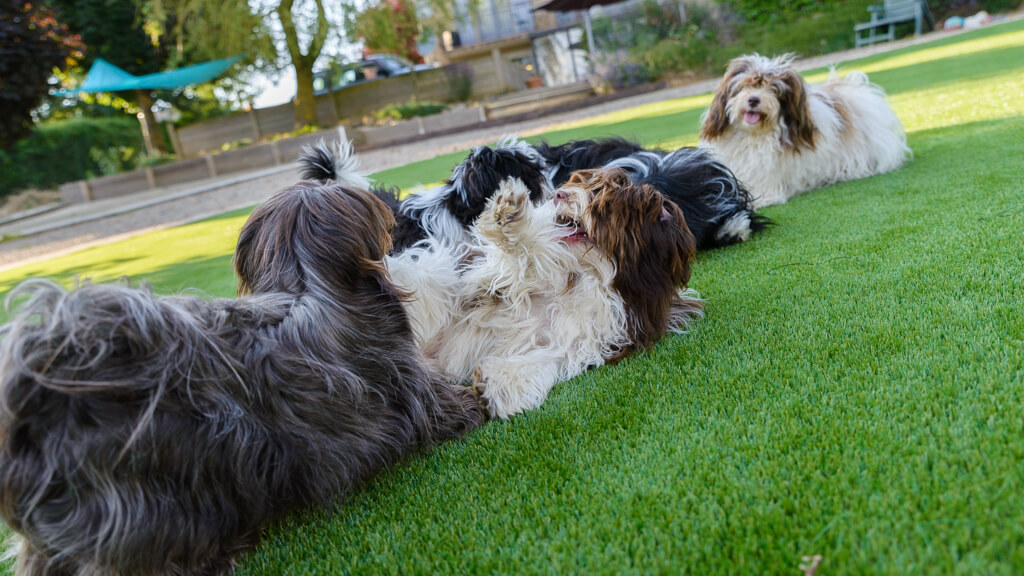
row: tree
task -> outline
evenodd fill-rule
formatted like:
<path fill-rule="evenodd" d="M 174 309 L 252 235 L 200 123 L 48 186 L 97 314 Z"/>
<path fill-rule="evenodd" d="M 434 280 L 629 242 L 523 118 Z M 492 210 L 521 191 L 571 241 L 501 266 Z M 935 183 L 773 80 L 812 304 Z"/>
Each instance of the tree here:
<path fill-rule="evenodd" d="M 144 21 L 143 27 L 148 32 L 153 43 L 164 46 L 168 53 L 164 66 L 173 68 L 205 61 L 245 54 L 244 65 L 261 69 L 275 68 L 276 54 L 271 35 L 265 20 L 267 16 L 248 3 L 235 0 L 135 0 Z"/>
<path fill-rule="evenodd" d="M 420 0 L 416 3 L 419 10 L 418 18 L 423 39 L 433 37 L 435 45 L 434 58 L 444 63 L 448 63 L 442 44 L 442 34 L 446 31 L 455 29 L 459 23 L 470 17 L 478 28 L 478 12 L 480 0 Z"/>
<path fill-rule="evenodd" d="M 316 12 L 305 31 L 296 23 L 295 4 L 295 0 L 281 0 L 275 11 L 283 29 L 286 47 L 296 74 L 297 92 L 294 103 L 296 115 L 295 128 L 318 124 L 317 111 L 313 85 L 313 67 L 322 50 L 330 29 L 330 25 L 325 12 L 323 0 L 314 0 Z M 299 36 L 300 31 L 311 38 L 304 52 Z"/>
<path fill-rule="evenodd" d="M 417 37 L 421 34 L 415 6 L 411 0 L 386 0 L 379 5 L 368 7 L 349 21 L 350 34 L 364 41 L 364 52 L 374 52 L 398 54 L 416 63 L 422 62 L 423 58 L 417 48 Z"/>
<path fill-rule="evenodd" d="M 167 51 L 153 41 L 143 28 L 143 22 L 135 5 L 121 0 L 50 0 L 70 29 L 79 34 L 87 49 L 86 57 L 81 64 L 87 68 L 99 57 L 132 74 L 139 75 L 158 72 L 167 56 Z M 132 93 L 119 94 L 124 98 L 134 102 L 138 111 L 142 113 L 154 146 L 159 150 L 166 152 L 168 148 L 162 132 L 152 113 L 152 91 L 137 90 Z"/>
<path fill-rule="evenodd" d="M 56 69 L 67 68 L 76 58 L 81 60 L 83 47 L 79 38 L 69 33 L 67 27 L 59 22 L 51 10 L 24 0 L 0 0 L 2 9 L 0 16 L 0 149 L 6 149 L 31 131 L 31 111 L 40 105 L 49 90 L 49 79 Z"/>
<path fill-rule="evenodd" d="M 262 15 L 250 8 L 248 3 L 225 0 L 137 0 L 130 2 L 123 0 L 48 0 L 55 5 L 70 28 L 79 33 L 89 49 L 83 66 L 91 66 L 96 57 L 101 57 L 131 74 L 143 75 L 243 53 L 249 55 L 244 63 L 251 69 L 255 63 L 274 63 L 276 54 Z M 132 113 L 141 112 L 153 145 L 164 152 L 167 148 L 163 133 L 152 112 L 154 97 L 169 101 L 180 100 L 182 94 L 147 90 L 117 94 L 135 104 L 127 110 Z M 232 71 L 235 80 L 244 84 L 245 66 L 235 66 Z"/>

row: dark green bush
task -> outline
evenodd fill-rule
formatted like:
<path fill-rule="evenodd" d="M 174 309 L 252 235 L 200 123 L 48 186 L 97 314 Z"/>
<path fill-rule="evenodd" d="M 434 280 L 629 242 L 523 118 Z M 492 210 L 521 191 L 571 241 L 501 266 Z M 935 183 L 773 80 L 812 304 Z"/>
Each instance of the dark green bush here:
<path fill-rule="evenodd" d="M 682 23 L 676 3 L 661 4 L 649 0 L 636 13 L 594 20 L 595 40 L 604 52 L 614 54 L 628 53 L 628 60 L 619 61 L 617 68 L 624 70 L 630 65 L 641 64 L 649 77 L 660 78 L 670 75 L 714 76 L 720 73 L 730 59 L 745 53 L 757 52 L 769 56 L 792 52 L 808 57 L 853 47 L 853 25 L 868 18 L 867 6 L 881 0 L 848 0 L 840 2 L 819 0 L 734 0 L 713 4 L 686 3 L 687 21 Z M 602 68 L 598 73 L 613 78 L 617 70 L 606 71 Z"/>
<path fill-rule="evenodd" d="M 419 116 L 427 116 L 440 113 L 447 107 L 443 104 L 439 103 L 425 102 L 419 103 L 415 102 L 405 103 L 406 104 L 391 105 L 377 111 L 375 115 L 378 121 L 394 121 L 407 119 Z"/>
<path fill-rule="evenodd" d="M 145 150 L 138 121 L 129 117 L 114 118 L 75 118 L 36 126 L 31 137 L 18 142 L 10 150 L 0 151 L 0 196 L 30 188 L 49 189 L 66 182 L 97 176 L 126 169 L 133 169 Z"/>
<path fill-rule="evenodd" d="M 791 22 L 807 16 L 808 14 L 839 9 L 852 2 L 842 1 L 838 2 L 826 0 L 729 0 L 728 2 L 736 12 L 740 16 L 748 23 L 757 24 L 768 24 L 774 22 Z"/>
<path fill-rule="evenodd" d="M 951 15 L 968 16 L 983 10 L 991 14 L 1010 11 L 1019 7 L 1024 4 L 1023 0 L 929 0 L 928 4 L 931 11 L 937 20 L 937 24 L 942 25 L 940 21 Z"/>
<path fill-rule="evenodd" d="M 805 2 L 806 6 L 801 13 L 793 8 L 779 11 L 765 23 L 748 19 L 740 27 L 740 42 L 732 49 L 733 55 L 756 51 L 766 55 L 772 55 L 793 52 L 804 58 L 854 47 L 854 37 L 853 28 L 856 23 L 867 21 L 870 17 L 866 7 L 880 0 L 849 0 L 842 2 Z M 756 4 L 751 0 L 742 0 L 748 4 Z M 779 4 L 788 4 L 780 0 Z M 793 0 L 792 4 L 799 3 Z"/>

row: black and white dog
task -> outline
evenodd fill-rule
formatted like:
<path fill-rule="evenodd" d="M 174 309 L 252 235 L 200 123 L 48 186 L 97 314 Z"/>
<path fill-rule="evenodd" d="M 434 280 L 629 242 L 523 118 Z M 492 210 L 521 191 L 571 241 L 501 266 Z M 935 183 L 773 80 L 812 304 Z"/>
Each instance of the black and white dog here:
<path fill-rule="evenodd" d="M 701 148 L 685 147 L 669 152 L 656 149 L 647 151 L 637 144 L 621 138 L 573 141 L 559 146 L 552 146 L 542 143 L 536 147 L 550 168 L 548 174 L 555 187 L 563 185 L 574 171 L 602 168 L 618 168 L 626 172 L 634 183 L 651 185 L 681 209 L 690 230 L 695 236 L 698 250 L 720 247 L 748 240 L 751 233 L 762 230 L 771 224 L 769 220 L 753 211 L 753 202 L 747 190 L 727 167 Z"/>
<path fill-rule="evenodd" d="M 452 243 L 467 239 L 469 228 L 481 213 L 502 182 L 508 178 L 516 178 L 526 185 L 533 203 L 551 197 L 553 188 L 545 172 L 546 163 L 537 151 L 527 143 L 513 138 L 504 138 L 493 148 L 482 146 L 475 147 L 465 159 L 453 169 L 452 175 L 440 186 L 414 194 L 403 201 L 398 200 L 398 190 L 365 184 L 394 211 L 396 223 L 392 253 L 398 253 L 429 237 Z M 303 177 L 311 180 L 328 181 L 355 174 L 358 162 L 348 142 L 341 142 L 335 150 L 323 142 L 306 149 L 300 159 L 304 166 Z"/>
<path fill-rule="evenodd" d="M 440 186 L 414 195 L 400 203 L 396 190 L 377 187 L 373 191 L 394 210 L 397 222 L 393 253 L 398 253 L 429 237 L 449 244 L 469 240 L 469 230 L 505 178 L 517 178 L 526 185 L 534 203 L 550 198 L 553 190 L 566 182 L 573 171 L 606 168 L 623 169 L 635 183 L 651 185 L 681 209 L 688 226 L 696 238 L 698 250 L 724 246 L 747 240 L 750 234 L 768 227 L 770 220 L 753 212 L 749 194 L 731 171 L 705 151 L 694 148 L 681 148 L 673 152 L 643 149 L 640 145 L 621 138 L 573 141 L 556 147 L 543 143 L 536 146 L 511 138 L 505 138 L 494 148 L 476 146 L 466 159 L 454 168 L 451 177 Z M 335 150 L 323 143 L 307 150 L 302 157 L 305 178 L 326 181 L 352 173 L 353 153 L 346 142 Z"/>

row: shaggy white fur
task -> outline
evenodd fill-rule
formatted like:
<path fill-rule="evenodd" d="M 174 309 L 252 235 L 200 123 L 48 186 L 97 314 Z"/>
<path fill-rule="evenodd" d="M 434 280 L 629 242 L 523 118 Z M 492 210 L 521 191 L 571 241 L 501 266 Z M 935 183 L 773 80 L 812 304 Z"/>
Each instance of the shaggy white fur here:
<path fill-rule="evenodd" d="M 564 241 L 570 230 L 555 223 L 555 206 L 551 201 L 534 207 L 529 200 L 529 191 L 519 180 L 506 179 L 472 231 L 482 255 L 470 264 L 463 275 L 465 300 L 471 304 L 461 317 L 427 344 L 427 354 L 440 360 L 442 367 L 458 378 L 473 378 L 492 416 L 503 418 L 539 406 L 556 383 L 579 374 L 588 367 L 602 364 L 628 343 L 624 304 L 610 285 L 615 273 L 614 265 L 596 249 L 577 254 Z"/>
<path fill-rule="evenodd" d="M 864 73 L 854 72 L 841 78 L 833 71 L 825 82 L 817 85 L 807 85 L 792 67 L 792 55 L 770 58 L 755 54 L 733 60 L 717 90 L 711 107 L 704 115 L 700 144 L 729 167 L 750 190 L 756 208 L 783 203 L 799 193 L 836 182 L 861 178 L 897 169 L 911 155 L 902 124 L 888 103 L 884 91 L 870 82 Z"/>
<path fill-rule="evenodd" d="M 473 243 L 456 248 L 432 240 L 388 260 L 389 272 L 397 285 L 413 294 L 408 309 L 416 336 L 427 355 L 456 380 L 471 380 L 491 416 L 504 418 L 541 405 L 554 385 L 619 356 L 631 346 L 627 307 L 622 297 L 613 287 L 617 265 L 590 241 L 574 241 L 570 237 L 579 233 L 575 227 L 559 224 L 558 220 L 586 221 L 587 199 L 532 204 L 529 189 L 516 178 L 505 179 L 472 229 Z M 682 306 L 673 307 L 666 330 L 681 333 L 690 319 L 700 314 L 699 296 L 689 289 L 677 293 Z"/>

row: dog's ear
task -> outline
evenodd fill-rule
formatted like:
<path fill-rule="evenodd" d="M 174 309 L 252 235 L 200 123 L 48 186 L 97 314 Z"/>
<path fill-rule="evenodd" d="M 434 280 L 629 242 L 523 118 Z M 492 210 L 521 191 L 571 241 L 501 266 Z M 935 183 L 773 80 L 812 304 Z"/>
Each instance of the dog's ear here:
<path fill-rule="evenodd" d="M 382 261 L 391 246 L 391 234 L 395 222 L 391 210 L 373 194 L 359 189 L 349 189 L 337 184 L 302 182 L 277 194 L 254 211 L 240 233 L 234 260 L 238 281 L 237 294 L 242 295 L 253 292 L 283 292 L 297 295 L 317 286 L 333 292 L 353 286 L 362 278 L 370 276 L 380 279 L 387 276 Z"/>
<path fill-rule="evenodd" d="M 781 115 L 785 123 L 785 130 L 783 134 L 783 144 L 798 152 L 804 149 L 814 150 L 816 129 L 812 119 L 806 90 L 802 77 L 794 70 L 790 68 L 780 75 L 780 79 L 785 87 L 780 96 Z"/>
<path fill-rule="evenodd" d="M 701 129 L 700 138 L 707 141 L 713 140 L 722 136 L 729 127 L 729 120 L 727 108 L 728 102 L 731 97 L 736 77 L 747 72 L 751 62 L 745 58 L 738 58 L 731 61 L 725 75 L 720 82 L 713 96 L 712 102 L 704 118 Z"/>
<path fill-rule="evenodd" d="M 593 177 L 595 170 L 585 169 L 581 170 L 577 170 L 571 173 L 565 185 L 584 186 Z"/>
<path fill-rule="evenodd" d="M 600 175 L 591 181 L 590 186 L 596 194 L 589 207 L 592 241 L 616 263 L 616 275 L 612 285 L 624 300 L 629 318 L 629 329 L 632 342 L 642 349 L 653 344 L 667 331 L 671 308 L 680 288 L 689 281 L 696 243 L 678 206 L 667 200 L 655 189 L 648 184 L 634 185 L 627 180 L 624 185 L 602 179 Z"/>

